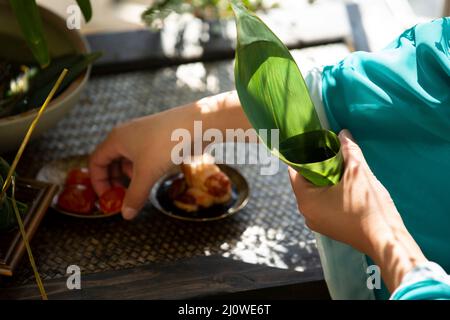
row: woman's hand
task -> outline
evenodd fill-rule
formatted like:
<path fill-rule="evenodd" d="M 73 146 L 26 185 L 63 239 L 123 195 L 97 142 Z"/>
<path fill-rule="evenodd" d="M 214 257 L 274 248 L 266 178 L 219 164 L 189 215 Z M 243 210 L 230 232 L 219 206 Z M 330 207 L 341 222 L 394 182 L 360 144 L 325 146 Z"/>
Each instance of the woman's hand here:
<path fill-rule="evenodd" d="M 393 290 L 398 286 L 403 276 L 417 264 L 426 261 L 420 249 L 406 229 L 393 201 L 388 192 L 373 174 L 365 160 L 361 150 L 355 142 L 348 131 L 344 130 L 339 135 L 345 165 L 345 169 L 342 179 L 338 185 L 327 187 L 316 187 L 307 181 L 293 169 L 289 168 L 291 181 L 298 203 L 300 212 L 304 215 L 307 226 L 313 230 L 339 241 L 349 244 L 358 250 L 367 254 L 380 266 L 385 281 L 389 289 Z"/>
<path fill-rule="evenodd" d="M 167 113 L 161 113 L 130 121 L 113 129 L 107 137 L 96 149 L 90 158 L 89 165 L 92 183 L 96 193 L 100 195 L 110 188 L 115 179 L 122 174 L 128 176 L 131 180 L 123 202 L 122 213 L 124 218 L 131 219 L 135 217 L 147 200 L 151 187 L 156 181 L 171 165 L 170 157 L 172 145 L 171 140 L 171 128 Z M 172 123 L 179 122 L 179 119 L 171 119 Z"/>
<path fill-rule="evenodd" d="M 104 142 L 99 145 L 90 157 L 89 166 L 93 186 L 97 194 L 100 195 L 117 182 L 117 178 L 122 174 L 127 175 L 131 180 L 123 202 L 122 214 L 125 219 L 131 219 L 136 216 L 147 200 L 151 188 L 158 178 L 164 174 L 173 164 L 171 160 L 172 149 L 180 141 L 172 141 L 172 134 L 175 129 L 187 129 L 193 138 L 194 121 L 202 121 L 203 130 L 214 128 L 224 133 L 226 129 L 237 128 L 249 129 L 250 126 L 240 106 L 239 100 L 235 91 L 205 98 L 197 102 L 175 108 L 156 114 L 136 119 L 118 126 L 112 130 Z"/>

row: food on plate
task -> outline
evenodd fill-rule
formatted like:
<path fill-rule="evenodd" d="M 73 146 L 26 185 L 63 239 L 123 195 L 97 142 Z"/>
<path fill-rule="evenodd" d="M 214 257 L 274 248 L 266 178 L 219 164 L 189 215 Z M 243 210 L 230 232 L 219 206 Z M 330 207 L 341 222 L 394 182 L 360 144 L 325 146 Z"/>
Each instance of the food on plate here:
<path fill-rule="evenodd" d="M 173 201 L 174 205 L 178 208 L 189 212 L 193 212 L 197 211 L 201 208 L 208 208 L 216 204 L 223 204 L 229 201 L 231 197 L 231 182 L 229 178 L 214 162 L 213 157 L 208 154 L 203 154 L 205 155 L 194 157 L 190 162 L 181 164 L 181 170 L 184 177 L 174 180 L 169 190 L 169 196 Z"/>
<path fill-rule="evenodd" d="M 82 167 L 80 168 L 74 168 L 69 171 L 66 177 L 63 190 L 59 195 L 57 201 L 57 207 L 62 210 L 70 213 L 87 215 L 91 215 L 99 211 L 99 210 L 106 215 L 120 212 L 125 195 L 126 189 L 120 186 L 115 186 L 105 191 L 99 198 L 93 188 L 91 183 L 89 169 Z"/>
<path fill-rule="evenodd" d="M 195 188 L 189 188 L 177 198 L 174 201 L 175 206 L 188 212 L 193 212 L 198 211 L 200 207 L 207 208 L 212 206 L 215 202 L 213 197 L 207 193 L 199 189 Z"/>
<path fill-rule="evenodd" d="M 95 192 L 90 188 L 83 185 L 67 185 L 61 193 L 58 198 L 58 207 L 63 210 L 68 212 L 80 214 L 89 214 L 93 212 L 95 208 L 96 199 L 97 199 Z"/>
<path fill-rule="evenodd" d="M 76 168 L 71 170 L 70 170 L 67 176 L 65 183 L 67 185 L 84 185 L 90 187 L 91 187 L 91 183 L 90 176 L 88 168 Z"/>
<path fill-rule="evenodd" d="M 126 189 L 123 187 L 117 186 L 111 188 L 103 193 L 99 199 L 100 210 L 106 214 L 111 214 L 120 212 L 122 207 L 123 200 L 125 196 Z"/>

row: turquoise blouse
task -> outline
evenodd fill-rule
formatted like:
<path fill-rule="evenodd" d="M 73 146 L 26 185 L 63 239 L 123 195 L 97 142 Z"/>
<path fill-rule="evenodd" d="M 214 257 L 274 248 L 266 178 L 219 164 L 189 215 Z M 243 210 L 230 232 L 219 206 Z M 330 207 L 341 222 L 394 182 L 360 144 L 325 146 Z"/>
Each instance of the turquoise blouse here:
<path fill-rule="evenodd" d="M 408 229 L 428 259 L 439 264 L 446 272 L 450 274 L 450 51 L 450 18 L 445 18 L 418 25 L 406 31 L 385 49 L 377 53 L 355 52 L 335 66 L 324 67 L 322 81 L 322 96 L 326 113 L 332 130 L 337 132 L 344 128 L 349 129 L 361 147 L 368 163 L 377 177 L 389 191 Z M 450 298 L 450 285 L 434 280 L 425 280 L 405 287 L 394 295 L 393 299 L 429 299 Z M 376 298 L 389 298 L 387 290 L 375 290 Z"/>

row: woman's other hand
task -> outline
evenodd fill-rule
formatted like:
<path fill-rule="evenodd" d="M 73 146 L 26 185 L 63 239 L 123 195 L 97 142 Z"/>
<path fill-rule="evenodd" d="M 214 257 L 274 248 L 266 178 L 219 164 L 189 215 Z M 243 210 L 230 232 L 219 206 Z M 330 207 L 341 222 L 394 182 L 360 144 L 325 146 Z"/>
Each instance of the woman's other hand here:
<path fill-rule="evenodd" d="M 387 286 L 392 290 L 396 288 L 404 275 L 416 265 L 426 260 L 420 249 L 406 229 L 404 224 L 389 193 L 374 175 L 366 162 L 362 152 L 348 131 L 343 130 L 339 135 L 345 166 L 345 170 L 341 180 L 337 185 L 326 187 L 316 187 L 306 180 L 294 170 L 289 168 L 292 186 L 297 199 L 300 212 L 304 215 L 307 226 L 313 230 L 334 239 L 348 244 L 360 251 L 369 255 L 380 267 Z"/>

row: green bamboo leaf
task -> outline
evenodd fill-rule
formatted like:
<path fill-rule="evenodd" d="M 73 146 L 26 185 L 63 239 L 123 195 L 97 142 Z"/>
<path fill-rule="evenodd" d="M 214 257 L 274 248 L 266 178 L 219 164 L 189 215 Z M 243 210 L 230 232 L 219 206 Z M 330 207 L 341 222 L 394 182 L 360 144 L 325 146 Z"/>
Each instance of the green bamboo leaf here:
<path fill-rule="evenodd" d="M 88 22 L 91 20 L 92 16 L 92 9 L 91 5 L 90 0 L 76 0 L 79 7 L 82 12 L 86 22 Z"/>
<path fill-rule="evenodd" d="M 12 196 L 9 191 L 0 201 L 0 231 L 8 231 L 16 225 L 16 219 L 12 204 Z M 3 186 L 3 182 L 7 175 L 10 167 L 8 163 L 0 156 L 0 185 Z M 28 206 L 22 202 L 16 201 L 17 206 L 22 217 L 26 212 L 28 210 Z M 16 174 L 13 175 L 16 176 Z"/>
<path fill-rule="evenodd" d="M 54 60 L 50 66 L 38 74 L 33 84 L 32 90 L 14 105 L 14 114 L 20 113 L 41 106 L 54 84 L 55 79 L 57 79 L 59 75 L 64 68 L 67 68 L 69 71 L 60 86 L 56 94 L 63 92 L 89 65 L 99 58 L 102 54 L 100 51 L 88 54 L 62 57 Z"/>
<path fill-rule="evenodd" d="M 10 167 L 8 163 L 1 157 L 0 158 L 0 178 L 5 179 L 7 177 Z"/>
<path fill-rule="evenodd" d="M 33 55 L 41 67 L 46 67 L 50 62 L 50 57 L 45 36 L 42 22 L 37 5 L 35 0 L 10 0 L 10 4 L 27 43 Z"/>
<path fill-rule="evenodd" d="M 339 181 L 342 170 L 342 159 L 339 140 L 333 132 L 322 129 L 319 119 L 304 80 L 299 69 L 287 48 L 267 26 L 254 14 L 250 12 L 238 1 L 233 1 L 232 6 L 236 17 L 237 35 L 237 43 L 235 65 L 235 84 L 243 108 L 251 124 L 256 130 L 265 129 L 279 129 L 279 146 L 272 145 L 271 136 L 261 137 L 266 144 L 276 156 L 298 171 L 311 182 L 319 186 L 335 184 Z"/>
<path fill-rule="evenodd" d="M 8 197 L 5 195 L 2 200 L 1 198 L 0 201 L 0 232 L 3 231 L 9 230 L 14 224 L 14 212 L 13 212 L 11 204 Z M 0 183 L 3 184 L 3 179 L 0 175 Z"/>
<path fill-rule="evenodd" d="M 0 157 L 0 177 L 2 183 L 6 178 L 7 178 L 10 168 L 10 166 L 7 161 Z M 14 177 L 17 177 L 17 175 L 14 171 Z M 3 186 L 3 182 L 2 184 L 1 182 L 1 186 Z"/>

